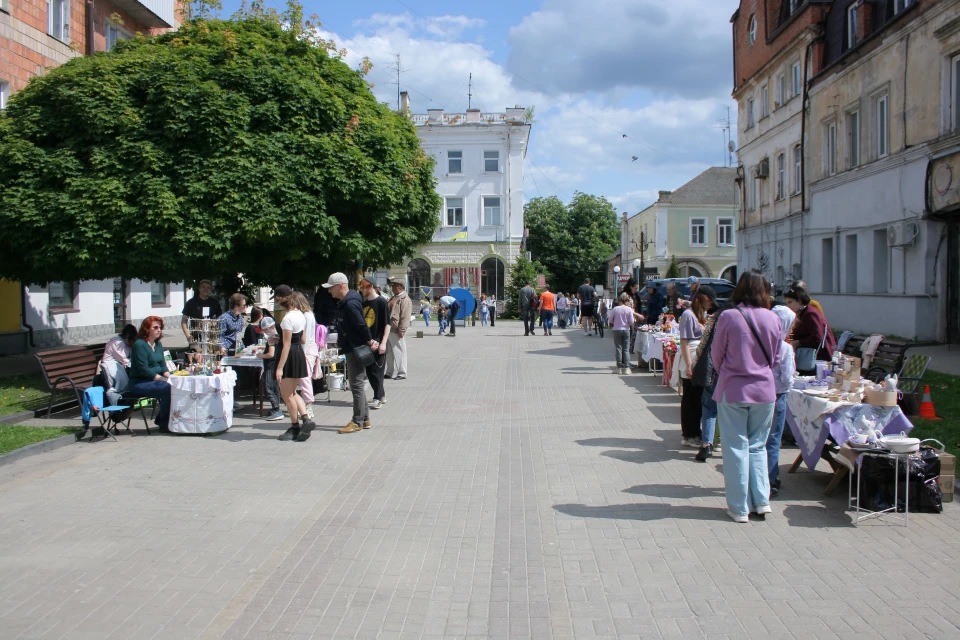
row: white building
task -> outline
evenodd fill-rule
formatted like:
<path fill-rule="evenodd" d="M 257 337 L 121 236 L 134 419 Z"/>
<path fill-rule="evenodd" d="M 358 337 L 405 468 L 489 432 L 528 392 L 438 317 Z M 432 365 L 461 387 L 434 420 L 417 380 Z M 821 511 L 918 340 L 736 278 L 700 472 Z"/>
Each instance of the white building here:
<path fill-rule="evenodd" d="M 408 277 L 408 291 L 417 299 L 423 286 L 430 286 L 434 295 L 441 294 L 452 287 L 470 288 L 477 298 L 483 293 L 503 299 L 504 284 L 514 261 L 519 254 L 523 228 L 523 168 L 531 127 L 524 119 L 524 108 L 507 108 L 505 113 L 483 113 L 473 108 L 465 113 L 449 114 L 439 109 L 411 115 L 424 151 L 436 159 L 435 175 L 437 192 L 442 198 L 442 210 L 437 212 L 440 224 L 431 242 L 420 247 L 406 262 L 390 270 L 394 277 Z M 404 94 L 404 110 L 409 114 L 409 102 Z"/>

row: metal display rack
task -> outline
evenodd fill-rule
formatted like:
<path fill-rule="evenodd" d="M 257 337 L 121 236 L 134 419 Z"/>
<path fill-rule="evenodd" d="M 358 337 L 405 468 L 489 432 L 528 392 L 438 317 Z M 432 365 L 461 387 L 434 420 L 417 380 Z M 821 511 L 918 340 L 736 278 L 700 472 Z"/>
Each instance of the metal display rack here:
<path fill-rule="evenodd" d="M 190 333 L 192 343 L 196 349 L 192 356 L 193 362 L 201 364 L 205 372 L 211 372 L 216 369 L 221 358 L 221 332 L 219 319 L 202 319 L 188 318 L 188 329 Z"/>

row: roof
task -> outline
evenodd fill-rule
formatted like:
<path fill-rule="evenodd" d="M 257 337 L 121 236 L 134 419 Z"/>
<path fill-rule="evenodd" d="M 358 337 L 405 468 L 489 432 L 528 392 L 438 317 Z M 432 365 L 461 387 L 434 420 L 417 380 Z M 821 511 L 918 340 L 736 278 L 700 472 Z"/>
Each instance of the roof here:
<path fill-rule="evenodd" d="M 736 182 L 737 168 L 713 167 L 708 169 L 673 192 L 668 194 L 664 192 L 659 203 L 686 205 L 728 205 L 735 206 L 739 205 L 739 190 Z"/>

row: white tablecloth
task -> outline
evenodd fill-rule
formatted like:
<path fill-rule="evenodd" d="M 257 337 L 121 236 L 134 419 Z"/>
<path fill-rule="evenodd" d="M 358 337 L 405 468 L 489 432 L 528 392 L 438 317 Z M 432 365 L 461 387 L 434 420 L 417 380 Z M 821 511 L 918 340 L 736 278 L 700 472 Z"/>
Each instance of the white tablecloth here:
<path fill-rule="evenodd" d="M 663 352 L 662 343 L 655 338 L 656 334 L 649 332 L 640 332 L 639 334 L 641 345 L 641 358 L 648 363 L 651 359 L 661 361 L 663 360 Z"/>
<path fill-rule="evenodd" d="M 169 427 L 172 432 L 183 433 L 212 433 L 225 431 L 232 426 L 232 414 L 234 402 L 234 388 L 236 381 L 236 371 L 228 371 L 223 373 L 210 376 L 171 376 L 169 380 L 171 385 L 171 413 Z"/>

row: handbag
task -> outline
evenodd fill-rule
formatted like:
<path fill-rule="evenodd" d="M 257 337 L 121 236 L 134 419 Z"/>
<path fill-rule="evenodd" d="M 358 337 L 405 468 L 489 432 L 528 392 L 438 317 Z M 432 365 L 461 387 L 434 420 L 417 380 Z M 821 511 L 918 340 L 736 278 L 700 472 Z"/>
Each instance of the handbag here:
<path fill-rule="evenodd" d="M 366 344 L 354 347 L 352 351 L 360 366 L 366 368 L 375 362 L 375 358 L 373 350 Z"/>
<path fill-rule="evenodd" d="M 825 343 L 826 331 L 826 326 L 824 329 L 824 335 L 819 347 L 815 349 L 807 347 L 803 347 L 796 349 L 795 356 L 795 366 L 798 371 L 811 371 L 816 369 L 816 359 L 819 352 L 823 347 Z"/>
<path fill-rule="evenodd" d="M 693 369 L 691 381 L 693 385 L 705 388 L 712 388 L 716 385 L 718 374 L 712 363 L 711 347 L 716 331 L 716 325 L 723 310 L 721 310 L 714 321 L 713 330 L 711 331 L 703 350 L 702 354 L 695 364 Z"/>

